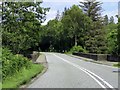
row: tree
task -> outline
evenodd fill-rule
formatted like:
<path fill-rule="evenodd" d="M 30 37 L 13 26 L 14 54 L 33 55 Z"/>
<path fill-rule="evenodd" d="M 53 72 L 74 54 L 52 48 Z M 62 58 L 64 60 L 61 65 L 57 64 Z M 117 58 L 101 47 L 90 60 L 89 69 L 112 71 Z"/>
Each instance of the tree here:
<path fill-rule="evenodd" d="M 106 33 L 104 29 L 103 25 L 102 21 L 103 22 L 101 15 L 102 9 L 101 4 L 102 6 L 102 3 L 95 0 L 85 0 L 84 2 L 80 2 L 80 5 L 79 5 L 82 9 L 85 14 L 92 19 L 93 22 L 92 25 L 91 29 L 87 32 L 87 36 L 88 36 L 85 42 L 86 49 L 91 53 L 105 53 L 106 51 L 106 42 L 105 35 Z"/>
<path fill-rule="evenodd" d="M 109 21 L 108 16 L 106 14 L 104 17 L 104 25 L 108 25 Z"/>
<path fill-rule="evenodd" d="M 40 27 L 41 23 L 45 20 L 46 10 L 47 12 L 48 8 L 41 8 L 40 4 L 43 2 L 35 2 L 37 3 L 31 2 L 3 2 L 2 5 L 2 26 L 4 30 L 3 35 L 3 45 L 7 47 L 13 51 L 15 53 L 20 53 L 28 49 L 33 48 L 33 47 L 38 45 L 38 41 L 39 39 L 38 40 L 39 35 L 38 31 L 40 30 Z"/>
<path fill-rule="evenodd" d="M 63 12 L 62 13 L 62 18 L 63 16 L 63 15 L 67 14 L 65 13 L 70 9 L 65 7 Z"/>
<path fill-rule="evenodd" d="M 85 15 L 85 13 L 84 15 L 82 11 L 78 6 L 74 5 L 71 7 L 71 8 L 66 11 L 62 18 L 62 21 L 64 30 L 68 32 L 68 37 L 70 37 L 72 41 L 73 39 L 74 41 L 74 45 L 77 46 L 80 41 L 80 43 L 83 47 L 84 45 L 83 46 L 84 43 L 84 39 L 83 39 L 85 35 L 85 33 L 88 29 L 88 26 L 90 29 L 90 25 L 91 21 L 90 18 Z"/>
<path fill-rule="evenodd" d="M 114 17 L 112 16 L 111 15 L 109 23 L 112 24 L 110 23 L 114 23 Z"/>
<path fill-rule="evenodd" d="M 60 20 L 60 13 L 58 9 L 55 19 L 58 20 Z"/>
<path fill-rule="evenodd" d="M 107 36 L 106 34 L 107 40 L 107 53 L 112 54 L 117 54 L 116 50 L 117 51 L 118 44 L 117 46 L 117 24 L 108 24 L 105 29 L 107 32 Z"/>
<path fill-rule="evenodd" d="M 99 25 L 99 29 L 97 25 L 99 24 L 99 22 L 95 22 L 93 23 L 94 27 L 93 25 L 92 30 L 91 28 L 87 35 L 88 36 L 86 42 L 85 40 L 86 49 L 91 53 L 97 53 L 98 54 L 103 53 L 101 54 L 106 53 L 107 48 L 106 47 L 106 39 L 105 35 L 106 37 L 106 33 L 103 27 L 102 30 Z M 97 26 L 97 30 L 96 28 Z"/>
<path fill-rule="evenodd" d="M 42 36 L 42 40 L 40 44 L 41 49 L 44 51 L 53 51 L 62 52 L 69 51 L 71 47 L 73 47 L 75 45 L 81 45 L 84 49 L 85 40 L 87 31 L 91 28 L 91 24 L 92 20 L 86 15 L 85 15 L 79 7 L 75 5 L 74 4 L 71 8 L 67 9 L 65 9 L 63 16 L 62 15 L 61 20 L 57 20 L 56 18 L 52 20 L 49 21 L 48 24 L 43 27 Z"/>
<path fill-rule="evenodd" d="M 42 42 L 40 44 L 41 49 L 44 51 L 53 51 L 62 52 L 63 48 L 64 41 L 62 42 L 61 42 L 63 39 L 62 32 L 61 34 L 62 28 L 62 23 L 59 21 L 55 19 L 51 20 L 50 20 L 46 26 L 45 25 L 42 33 Z"/>
<path fill-rule="evenodd" d="M 80 2 L 80 5 L 79 5 L 82 9 L 84 13 L 90 17 L 93 21 L 98 21 L 101 17 L 101 13 L 102 9 L 101 5 L 102 3 L 95 0 L 85 0 L 84 2 Z"/>
<path fill-rule="evenodd" d="M 117 36 L 118 48 L 118 55 L 120 55 L 120 18 L 118 18 L 118 29 L 117 34 L 118 32 Z"/>

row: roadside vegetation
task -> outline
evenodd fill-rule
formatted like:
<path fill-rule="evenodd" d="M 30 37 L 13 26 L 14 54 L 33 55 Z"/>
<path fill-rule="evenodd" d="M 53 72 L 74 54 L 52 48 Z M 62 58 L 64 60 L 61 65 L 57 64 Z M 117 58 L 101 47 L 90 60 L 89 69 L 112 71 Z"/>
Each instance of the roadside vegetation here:
<path fill-rule="evenodd" d="M 42 36 L 41 40 L 40 45 L 42 51 L 49 51 L 60 52 L 71 53 L 75 51 L 78 52 L 76 51 L 87 53 L 105 54 L 109 54 L 118 55 L 118 44 L 117 44 L 120 40 L 120 38 L 117 38 L 118 34 L 118 23 L 116 23 L 114 22 L 114 18 L 112 15 L 109 19 L 108 15 L 102 16 L 102 2 L 98 2 L 95 0 L 91 1 L 87 0 L 84 0 L 87 2 L 80 2 L 79 5 L 74 5 L 69 8 L 67 8 L 65 7 L 63 12 L 61 13 L 57 12 L 56 17 L 55 19 L 51 20 L 46 24 L 48 25 L 42 26 L 42 29 L 44 30 L 41 31 L 42 35 L 40 36 Z M 115 18 L 118 18 L 117 14 Z M 85 50 L 79 50 L 80 48 Z M 72 49 L 75 47 L 77 49 Z"/>
<path fill-rule="evenodd" d="M 21 86 L 19 85 L 25 84 L 29 81 L 34 77 L 40 73 L 41 73 L 44 68 L 41 64 L 33 64 L 31 60 L 26 57 L 24 57 L 36 50 L 36 48 L 39 43 L 39 32 L 41 29 L 41 23 L 44 21 L 46 12 L 48 11 L 48 8 L 43 8 L 39 5 L 43 2 L 31 3 L 33 2 L 2 2 L 0 7 L 1 7 L 2 10 L 0 10 L 2 17 L 2 22 L 0 22 L 2 34 L 2 56 L 0 56 L 2 64 L 2 88 L 17 88 Z M 37 50 L 39 50 L 38 47 Z"/>
<path fill-rule="evenodd" d="M 57 12 L 55 19 L 51 20 L 46 24 L 48 25 L 40 25 L 45 21 L 46 17 L 46 13 L 51 9 L 49 7 L 43 8 L 45 7 L 41 7 L 42 2 L 4 2 L 0 3 L 1 10 L 0 11 L 2 15 L 2 21 L 0 25 L 1 25 L 2 29 L 2 42 L 3 48 L 2 57 L 2 69 L 3 87 L 7 88 L 8 87 L 18 87 L 22 84 L 29 81 L 29 80 L 43 70 L 43 66 L 33 64 L 26 56 L 29 54 L 34 51 L 43 51 L 63 52 L 61 53 L 68 52 L 70 53 L 75 52 L 93 53 L 102 54 L 111 54 L 120 55 L 120 18 L 118 23 L 114 23 L 114 18 L 112 15 L 109 19 L 107 15 L 103 16 L 102 15 L 102 3 L 95 0 L 91 0 L 91 2 L 88 0 L 84 0 L 87 2 L 83 2 L 77 3 L 80 5 L 74 5 L 69 8 L 65 7 L 63 12 L 61 13 Z M 118 18 L 118 15 L 116 15 L 116 18 Z"/>
<path fill-rule="evenodd" d="M 13 75 L 8 77 L 4 80 L 2 84 L 2 88 L 18 88 L 22 85 L 29 83 L 31 80 L 32 79 L 38 75 L 40 73 L 41 73 L 44 67 L 42 65 L 38 64 L 32 64 L 31 68 L 27 69 L 24 68 L 22 69 L 17 73 L 13 74 Z"/>
<path fill-rule="evenodd" d="M 71 51 L 65 52 L 67 54 L 71 54 L 75 52 L 80 52 L 87 53 L 88 51 L 84 49 L 80 46 L 74 46 L 69 50 Z"/>
<path fill-rule="evenodd" d="M 31 79 L 37 75 L 43 70 L 43 66 L 39 64 L 34 64 L 28 59 L 27 58 L 17 54 L 18 55 L 13 55 L 8 49 L 4 48 L 3 47 L 2 54 L 2 88 L 17 88 L 21 85 L 26 83 L 31 80 Z"/>
<path fill-rule="evenodd" d="M 8 49 L 4 48 L 2 50 L 2 79 L 4 80 L 6 77 L 11 76 L 15 73 L 19 72 L 21 69 L 25 68 L 26 69 L 31 68 L 32 62 L 26 58 L 21 55 L 16 54 L 18 55 L 13 55 Z"/>
<path fill-rule="evenodd" d="M 114 23 L 114 18 L 112 15 L 109 19 L 107 15 L 103 16 L 102 15 L 103 8 L 102 7 L 102 2 L 99 2 L 95 0 L 90 1 L 88 0 L 84 0 L 87 2 L 81 2 L 77 3 L 80 5 L 74 5 L 69 8 L 65 7 L 63 12 L 61 14 L 58 10 L 55 19 L 51 20 L 46 24 L 48 25 L 41 25 L 44 21 L 45 20 L 46 12 L 48 12 L 50 8 L 44 8 L 40 6 L 42 2 L 33 3 L 31 2 L 22 2 L 18 3 L 16 2 L 12 2 L 2 3 L 3 8 L 4 8 L 2 13 L 3 17 L 2 26 L 4 32 L 3 33 L 3 46 L 4 46 L 10 49 L 13 53 L 18 54 L 22 54 L 24 55 L 29 52 L 35 51 L 35 50 L 40 51 L 44 51 L 65 52 L 69 52 L 74 47 L 80 47 L 85 50 L 80 51 L 82 52 L 87 51 L 88 53 L 105 54 L 117 54 L 118 56 L 119 46 L 119 32 L 118 27 L 119 29 L 118 23 Z M 118 18 L 118 15 L 116 15 L 116 18 Z"/>

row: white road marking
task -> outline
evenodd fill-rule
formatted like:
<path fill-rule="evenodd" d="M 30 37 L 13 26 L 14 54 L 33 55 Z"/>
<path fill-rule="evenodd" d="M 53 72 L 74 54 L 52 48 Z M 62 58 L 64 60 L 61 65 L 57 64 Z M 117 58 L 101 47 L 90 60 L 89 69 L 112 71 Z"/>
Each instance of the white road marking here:
<path fill-rule="evenodd" d="M 81 67 L 78 65 L 68 61 L 69 60 L 66 60 L 54 54 L 52 55 L 57 56 L 55 57 L 59 58 L 65 62 L 81 70 L 87 74 L 97 82 L 102 88 L 106 88 L 102 83 L 95 78 L 96 77 L 102 81 L 104 83 L 110 88 L 114 90 L 115 90 L 113 86 L 112 86 L 107 82 L 103 79 L 94 73 L 82 67 Z M 91 76 L 91 74 L 92 74 L 92 75 Z M 94 76 L 95 76 L 95 77 L 94 78 Z"/>

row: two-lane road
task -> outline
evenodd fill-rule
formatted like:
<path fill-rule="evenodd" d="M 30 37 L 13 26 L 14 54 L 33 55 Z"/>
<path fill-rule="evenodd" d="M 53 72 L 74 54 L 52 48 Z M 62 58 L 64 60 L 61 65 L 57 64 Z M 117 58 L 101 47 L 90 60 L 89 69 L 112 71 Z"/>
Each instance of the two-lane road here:
<path fill-rule="evenodd" d="M 48 68 L 47 72 L 40 77 L 30 85 L 29 84 L 28 88 L 118 88 L 118 72 L 114 72 L 119 70 L 116 68 L 104 65 L 98 64 L 93 63 L 84 61 L 73 57 L 68 56 L 64 54 L 54 53 L 43 53 L 47 56 L 46 57 L 48 64 Z"/>

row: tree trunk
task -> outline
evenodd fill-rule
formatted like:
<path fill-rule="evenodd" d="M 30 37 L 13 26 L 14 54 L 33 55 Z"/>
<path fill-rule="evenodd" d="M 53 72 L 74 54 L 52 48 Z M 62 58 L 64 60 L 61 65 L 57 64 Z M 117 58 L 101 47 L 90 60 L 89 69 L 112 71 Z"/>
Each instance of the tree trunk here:
<path fill-rule="evenodd" d="M 75 46 L 77 46 L 77 35 L 75 35 Z"/>

